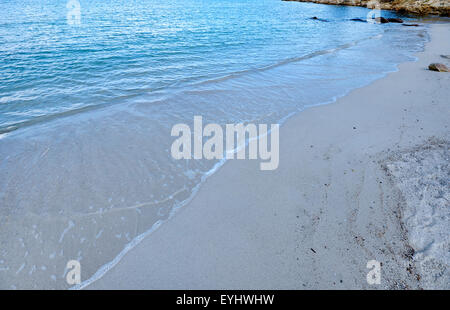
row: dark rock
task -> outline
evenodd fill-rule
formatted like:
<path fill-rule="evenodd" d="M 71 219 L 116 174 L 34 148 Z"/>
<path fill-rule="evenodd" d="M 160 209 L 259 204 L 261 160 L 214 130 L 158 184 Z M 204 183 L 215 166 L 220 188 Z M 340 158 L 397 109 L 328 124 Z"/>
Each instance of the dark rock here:
<path fill-rule="evenodd" d="M 417 27 L 420 25 L 418 24 L 405 24 L 405 23 L 401 25 L 406 26 L 410 26 Z"/>
<path fill-rule="evenodd" d="M 349 20 L 351 21 L 362 22 L 366 22 L 366 20 L 365 19 L 357 18 L 353 18 Z"/>
<path fill-rule="evenodd" d="M 388 22 L 395 23 L 403 23 L 403 20 L 399 18 L 387 18 Z"/>
<path fill-rule="evenodd" d="M 328 22 L 328 20 L 319 18 L 315 16 L 310 19 L 315 20 L 316 20 L 324 22 Z"/>
<path fill-rule="evenodd" d="M 428 66 L 428 68 L 429 70 L 441 72 L 450 72 L 449 68 L 443 64 L 439 63 L 433 63 Z"/>
<path fill-rule="evenodd" d="M 382 17 L 377 17 L 373 20 L 375 20 L 375 22 L 380 23 L 387 23 L 389 22 L 386 18 Z"/>

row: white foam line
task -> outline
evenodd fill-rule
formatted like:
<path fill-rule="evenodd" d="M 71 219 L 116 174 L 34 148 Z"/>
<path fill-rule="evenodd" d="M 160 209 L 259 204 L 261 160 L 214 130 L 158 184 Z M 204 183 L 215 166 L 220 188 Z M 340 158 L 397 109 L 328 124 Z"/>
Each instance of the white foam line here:
<path fill-rule="evenodd" d="M 24 268 L 25 267 L 25 263 L 22 263 L 22 264 L 16 272 L 16 275 L 21 272 Z"/>
<path fill-rule="evenodd" d="M 70 220 L 68 225 L 69 226 L 65 228 L 60 237 L 59 242 L 60 243 L 61 243 L 66 233 L 73 227 L 74 227 L 74 223 Z"/>

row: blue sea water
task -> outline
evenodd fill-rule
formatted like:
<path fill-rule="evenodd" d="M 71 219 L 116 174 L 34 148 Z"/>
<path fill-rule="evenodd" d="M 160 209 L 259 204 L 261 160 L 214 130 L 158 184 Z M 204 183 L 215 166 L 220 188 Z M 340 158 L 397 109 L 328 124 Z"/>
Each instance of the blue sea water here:
<path fill-rule="evenodd" d="M 177 161 L 170 156 L 171 127 L 178 123 L 192 124 L 194 115 L 202 115 L 205 122 L 222 124 L 244 122 L 279 123 L 287 117 L 310 106 L 328 103 L 354 89 L 365 85 L 396 69 L 399 63 L 414 59 L 413 55 L 422 49 L 426 38 L 426 27 L 404 27 L 399 24 L 374 24 L 351 21 L 353 17 L 365 19 L 370 10 L 358 7 L 332 6 L 275 0 L 202 0 L 80 1 L 80 24 L 68 23 L 68 1 L 32 0 L 24 1 L 2 0 L 0 4 L 0 136 L 0 199 L 0 288 L 65 288 L 66 261 L 77 258 L 83 266 L 83 279 L 96 279 L 111 267 L 135 244 L 158 226 L 193 196 L 206 177 L 215 171 L 222 162 L 205 160 Z M 382 12 L 384 17 L 397 16 L 391 12 Z M 327 21 L 312 20 L 313 15 Z"/>
<path fill-rule="evenodd" d="M 202 0 L 80 1 L 80 25 L 68 25 L 67 16 L 72 10 L 65 7 L 68 2 L 45 0 L 0 1 L 0 131 L 8 131 L 28 122 L 90 107 L 134 101 L 153 100 L 155 94 L 161 95 L 196 83 L 247 71 L 256 70 L 374 36 L 385 33 L 386 29 L 402 32 L 403 41 L 391 43 L 399 45 L 395 54 L 384 54 L 386 64 L 371 55 L 366 55 L 364 63 L 379 62 L 381 71 L 415 49 L 417 41 L 409 37 L 411 32 L 396 25 L 376 25 L 351 22 L 350 18 L 365 18 L 368 10 L 356 7 L 341 7 L 269 0 Z M 343 70 L 354 70 L 353 58 L 349 63 L 339 63 Z M 305 65 L 305 74 L 316 75 L 317 71 Z M 329 20 L 325 22 L 310 20 L 313 15 Z"/>

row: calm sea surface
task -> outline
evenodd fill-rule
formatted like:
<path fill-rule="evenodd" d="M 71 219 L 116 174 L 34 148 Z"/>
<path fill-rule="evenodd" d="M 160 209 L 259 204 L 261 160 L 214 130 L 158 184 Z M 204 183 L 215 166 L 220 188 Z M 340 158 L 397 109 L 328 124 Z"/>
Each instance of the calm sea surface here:
<path fill-rule="evenodd" d="M 411 39 L 411 31 L 398 25 L 375 25 L 351 22 L 350 18 L 365 18 L 369 10 L 360 8 L 327 6 L 272 0 L 204 0 L 80 1 L 80 26 L 67 24 L 67 16 L 73 9 L 66 9 L 66 1 L 25 1 L 0 1 L 0 130 L 10 130 L 27 122 L 82 109 L 89 106 L 97 106 L 135 101 L 155 100 L 154 94 L 167 94 L 200 82 L 233 75 L 237 72 L 250 72 L 346 44 L 370 38 L 388 31 L 403 33 L 387 46 L 380 44 L 369 54 L 365 51 L 363 64 L 372 71 L 392 69 L 391 65 L 417 48 L 418 39 Z M 338 62 L 342 75 L 355 73 L 355 58 Z M 305 65 L 303 73 L 318 76 L 324 69 Z M 330 21 L 324 22 L 309 20 L 314 15 Z"/>

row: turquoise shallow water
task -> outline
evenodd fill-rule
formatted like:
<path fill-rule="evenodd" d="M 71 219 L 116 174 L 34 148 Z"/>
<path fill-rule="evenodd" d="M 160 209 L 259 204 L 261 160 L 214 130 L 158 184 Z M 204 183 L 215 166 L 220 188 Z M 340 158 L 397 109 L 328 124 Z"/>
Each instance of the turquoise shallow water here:
<path fill-rule="evenodd" d="M 351 18 L 365 18 L 369 10 L 357 7 L 331 6 L 273 0 L 204 0 L 80 1 L 81 24 L 68 25 L 66 1 L 0 1 L 0 135 L 0 162 L 0 284 L 0 288 L 68 288 L 65 278 L 67 260 L 78 259 L 83 267 L 83 282 L 100 277 L 130 249 L 191 199 L 207 176 L 223 163 L 216 160 L 174 160 L 170 154 L 172 126 L 178 123 L 191 125 L 195 115 L 202 115 L 205 123 L 281 123 L 286 117 L 313 105 L 328 103 L 354 89 L 365 85 L 396 69 L 398 63 L 413 59 L 414 53 L 422 49 L 427 36 L 425 27 L 404 27 L 398 24 L 379 25 L 350 21 Z M 322 18 L 328 22 L 311 20 L 312 15 Z M 383 12 L 384 17 L 394 13 Z"/>
<path fill-rule="evenodd" d="M 333 7 L 304 3 L 286 2 L 275 0 L 174 0 L 160 1 L 154 0 L 132 1 L 80 1 L 80 25 L 71 25 L 67 23 L 68 10 L 65 1 L 1 1 L 0 6 L 0 131 L 9 131 L 27 122 L 39 120 L 88 107 L 136 101 L 154 100 L 156 96 L 169 94 L 175 89 L 186 87 L 195 83 L 229 75 L 236 72 L 249 71 L 266 67 L 383 33 L 386 28 L 400 28 L 396 25 L 381 26 L 352 22 L 347 19 L 358 17 L 365 18 L 368 10 L 355 7 Z M 394 62 L 415 48 L 416 41 L 411 41 L 406 34 L 396 54 L 384 54 L 386 63 Z M 380 60 L 368 54 L 364 61 L 369 63 Z M 326 22 L 310 20 L 313 15 L 330 20 Z M 352 63 L 338 63 L 345 70 L 352 67 Z M 303 72 L 315 74 L 313 69 L 305 67 Z"/>

